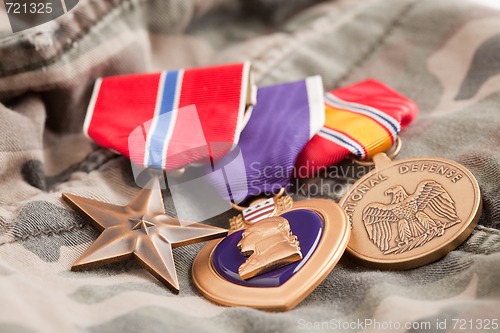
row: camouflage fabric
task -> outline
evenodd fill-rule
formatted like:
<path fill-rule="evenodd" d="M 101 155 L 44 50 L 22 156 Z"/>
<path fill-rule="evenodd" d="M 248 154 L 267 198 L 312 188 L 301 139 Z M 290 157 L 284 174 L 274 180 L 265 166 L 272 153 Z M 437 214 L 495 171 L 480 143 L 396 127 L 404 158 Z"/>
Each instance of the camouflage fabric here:
<path fill-rule="evenodd" d="M 494 331 L 486 320 L 500 318 L 500 86 L 500 7 L 496 1 L 436 0 L 340 0 L 323 2 L 312 0 L 234 0 L 82 0 L 70 13 L 42 26 L 15 34 L 0 32 L 0 332 L 210 332 L 353 331 L 430 332 L 447 331 Z M 94 80 L 99 76 L 252 60 L 257 85 L 266 85 L 321 74 L 328 90 L 370 77 L 381 80 L 416 101 L 421 111 L 417 121 L 401 134 L 404 145 L 401 156 L 438 156 L 455 160 L 469 168 L 479 180 L 485 206 L 479 224 L 463 245 L 435 263 L 407 271 L 381 271 L 360 266 L 345 257 L 312 294 L 294 310 L 284 313 L 271 313 L 245 308 L 226 308 L 209 303 L 195 288 L 191 276 L 191 265 L 202 244 L 178 248 L 174 253 L 182 292 L 176 296 L 133 261 L 75 273 L 69 268 L 97 236 L 97 231 L 60 200 L 63 191 L 118 204 L 126 204 L 137 191 L 128 160 L 94 145 L 80 133 Z M 307 185 L 316 184 L 329 188 L 345 187 L 366 170 L 344 163 L 327 175 L 296 184 L 296 200 L 309 196 Z M 8 31 L 3 5 L 0 1 L 0 31 Z M 230 212 L 210 222 L 225 228 Z M 343 191 L 317 194 L 338 201 Z M 174 214 L 171 197 L 164 191 L 166 208 Z M 473 329 L 469 329 L 469 318 L 474 320 Z M 376 320 L 369 327 L 366 319 Z M 476 319 L 483 321 L 481 330 Z"/>

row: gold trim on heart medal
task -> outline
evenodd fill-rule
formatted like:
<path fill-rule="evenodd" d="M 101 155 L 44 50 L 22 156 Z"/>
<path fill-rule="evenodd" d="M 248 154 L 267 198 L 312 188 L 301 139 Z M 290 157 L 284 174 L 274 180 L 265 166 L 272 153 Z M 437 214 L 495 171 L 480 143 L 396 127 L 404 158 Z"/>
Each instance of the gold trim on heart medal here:
<path fill-rule="evenodd" d="M 248 208 L 239 207 L 242 213 L 230 220 L 231 230 L 229 236 L 221 240 L 213 241 L 204 247 L 197 256 L 193 264 L 193 278 L 196 286 L 206 298 L 216 303 L 228 306 L 244 306 L 275 311 L 285 311 L 293 308 L 315 289 L 334 267 L 344 252 L 350 236 L 350 229 L 345 212 L 336 203 L 321 199 L 316 199 L 294 202 L 290 196 L 282 196 L 283 192 L 271 199 L 262 199 L 252 203 Z"/>

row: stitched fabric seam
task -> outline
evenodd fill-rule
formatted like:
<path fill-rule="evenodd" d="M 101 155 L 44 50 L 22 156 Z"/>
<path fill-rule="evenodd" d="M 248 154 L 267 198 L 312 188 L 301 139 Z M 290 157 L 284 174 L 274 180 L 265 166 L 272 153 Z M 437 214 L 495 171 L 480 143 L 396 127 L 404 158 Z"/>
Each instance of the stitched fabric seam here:
<path fill-rule="evenodd" d="M 387 39 L 396 29 L 402 22 L 405 17 L 415 6 L 418 2 L 413 1 L 404 6 L 394 20 L 389 24 L 384 32 L 370 48 L 350 67 L 347 70 L 336 82 L 332 88 L 338 88 L 342 82 L 349 76 L 367 60 L 372 56 L 374 52 L 383 45 Z M 291 56 L 294 52 L 296 48 L 292 48 L 290 51 L 285 54 L 280 54 L 279 58 L 280 62 L 286 59 Z M 263 74 L 259 79 L 259 81 L 270 75 L 273 71 Z M 265 58 L 264 54 L 260 54 L 256 56 L 255 55 L 254 60 Z M 273 60 L 276 62 L 276 59 L 266 59 L 263 63 L 267 63 Z M 297 38 L 293 38 L 290 42 L 295 44 L 297 42 Z"/>
<path fill-rule="evenodd" d="M 74 231 L 76 229 L 83 229 L 88 224 L 84 223 L 73 225 L 71 226 L 53 229 L 49 229 L 41 230 L 20 236 L 14 236 L 14 238 L 0 243 L 0 246 L 8 244 L 12 244 L 20 241 L 24 241 L 29 239 L 38 238 L 42 236 L 60 235 L 65 233 Z"/>
<path fill-rule="evenodd" d="M 15 236 L 13 239 L 6 241 L 0 243 L 0 246 L 11 244 L 15 243 L 19 241 L 24 241 L 30 239 L 35 239 L 44 236 L 59 235 L 71 232 L 78 229 L 82 229 L 89 225 L 86 223 L 81 223 L 67 227 L 52 229 L 47 229 L 34 232 L 26 234 L 22 236 Z M 478 225 L 475 231 L 483 232 L 491 235 L 500 236 L 500 230 L 498 230 Z M 467 250 L 465 252 L 477 254 L 482 254 L 482 252 L 478 252 Z M 500 250 L 492 252 L 493 253 L 500 252 Z M 476 247 L 480 245 L 478 244 Z"/>

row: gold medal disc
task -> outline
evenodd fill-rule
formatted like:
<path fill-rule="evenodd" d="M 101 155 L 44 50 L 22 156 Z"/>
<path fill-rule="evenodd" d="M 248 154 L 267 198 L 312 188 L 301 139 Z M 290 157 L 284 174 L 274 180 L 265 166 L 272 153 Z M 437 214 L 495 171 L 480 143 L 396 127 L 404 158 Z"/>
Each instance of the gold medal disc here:
<path fill-rule="evenodd" d="M 392 161 L 384 154 L 378 154 L 373 158 L 376 168 L 356 182 L 341 200 L 340 204 L 347 214 L 352 227 L 352 232 L 347 251 L 355 258 L 369 266 L 388 269 L 410 269 L 432 262 L 442 257 L 462 243 L 472 232 L 477 224 L 482 206 L 479 186 L 472 173 L 463 166 L 453 161 L 439 158 L 423 157 Z"/>

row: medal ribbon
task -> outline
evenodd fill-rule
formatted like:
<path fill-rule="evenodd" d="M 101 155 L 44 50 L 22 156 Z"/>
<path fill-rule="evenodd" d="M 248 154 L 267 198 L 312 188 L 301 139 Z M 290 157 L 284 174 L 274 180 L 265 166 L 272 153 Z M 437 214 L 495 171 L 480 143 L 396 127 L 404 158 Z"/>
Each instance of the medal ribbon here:
<path fill-rule="evenodd" d="M 215 169 L 225 168 L 226 176 L 223 181 L 213 181 L 219 193 L 226 193 L 225 199 L 238 203 L 242 201 L 247 190 L 249 196 L 264 194 L 269 197 L 288 185 L 292 176 L 307 177 L 352 155 L 362 159 L 368 159 L 377 153 L 387 151 L 392 147 L 402 127 L 407 126 L 415 117 L 418 110 L 413 102 L 378 81 L 368 80 L 336 90 L 324 94 L 324 105 L 317 106 L 319 84 L 303 84 L 312 78 L 308 80 L 257 89 L 257 102 L 249 122 L 242 133 L 239 145 L 241 155 L 245 162 L 245 170 L 235 163 L 231 164 L 230 159 L 235 159 L 235 152 L 227 156 L 215 165 Z M 320 130 L 310 141 L 306 136 Z M 317 96 L 307 100 L 304 96 Z M 303 148 L 302 152 L 297 154 Z"/>
<path fill-rule="evenodd" d="M 257 103 L 246 112 L 248 105 L 253 103 L 250 80 L 250 65 L 246 63 L 232 65 L 105 78 L 97 81 L 85 123 L 85 132 L 99 145 L 116 150 L 140 166 L 158 168 L 171 171 L 199 161 L 206 165 L 209 158 L 212 171 L 224 169 L 224 177 L 207 176 L 224 198 L 240 203 L 245 197 L 263 193 L 271 195 L 288 184 L 292 176 L 307 177 L 352 155 L 367 160 L 377 153 L 389 150 L 401 129 L 408 125 L 417 115 L 417 107 L 413 102 L 378 81 L 368 80 L 323 94 L 322 82 L 319 76 L 295 82 L 259 88 L 256 95 Z M 242 156 L 243 163 L 230 163 L 237 155 Z M 201 127 L 192 126 L 197 120 Z M 194 104 L 195 110 L 186 110 Z"/>
<path fill-rule="evenodd" d="M 207 157 L 219 158 L 225 155 L 233 144 L 237 143 L 244 123 L 247 106 L 253 103 L 252 88 L 250 77 L 250 63 L 237 64 L 204 68 L 174 70 L 157 73 L 108 77 L 97 80 L 84 125 L 84 132 L 100 146 L 112 149 L 129 158 L 139 166 L 174 170 Z M 167 150 L 174 155 L 182 146 L 181 142 L 191 148 L 197 146 L 202 147 L 195 152 L 178 158 L 167 159 Z M 207 142 L 227 143 L 224 149 L 209 151 L 206 146 Z M 195 120 L 201 125 L 200 133 L 193 133 L 189 130 L 190 122 Z M 180 113 L 178 110 L 192 105 L 196 106 L 196 114 L 189 112 Z M 130 141 L 129 136 L 140 125 L 141 134 Z"/>
<path fill-rule="evenodd" d="M 225 177 L 213 177 L 211 181 L 219 192 L 228 200 L 235 202 L 241 202 L 245 197 L 265 193 L 271 195 L 287 185 L 294 172 L 293 167 L 297 157 L 307 143 L 322 127 L 324 123 L 324 103 L 322 79 L 318 75 L 301 81 L 257 88 L 257 103 L 253 108 L 250 119 L 241 134 L 238 148 L 219 161 L 214 164 L 214 169 L 224 169 Z M 237 156 L 242 156 L 244 163 L 244 168 L 239 163 L 232 163 Z"/>
<path fill-rule="evenodd" d="M 367 80 L 343 88 L 331 91 L 325 94 L 325 124 L 318 134 L 313 137 L 299 156 L 296 165 L 300 177 L 308 177 L 324 168 L 337 163 L 351 155 L 355 156 L 360 159 L 369 159 L 377 153 L 388 151 L 394 143 L 401 129 L 405 127 L 416 117 L 418 110 L 414 102 L 383 84 L 375 80 Z"/>

